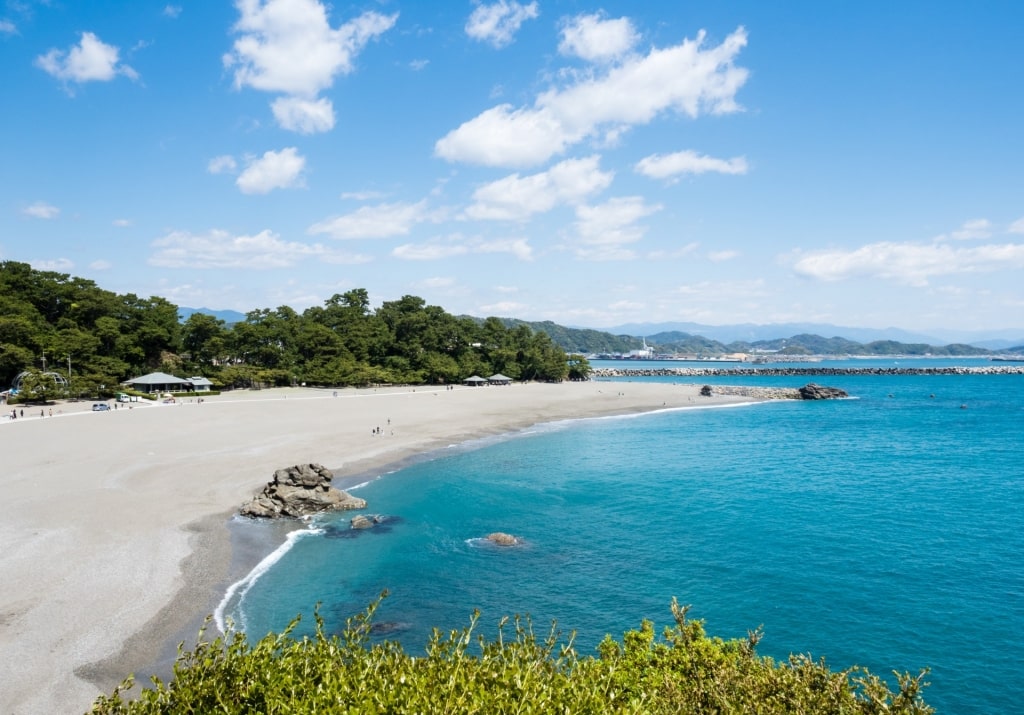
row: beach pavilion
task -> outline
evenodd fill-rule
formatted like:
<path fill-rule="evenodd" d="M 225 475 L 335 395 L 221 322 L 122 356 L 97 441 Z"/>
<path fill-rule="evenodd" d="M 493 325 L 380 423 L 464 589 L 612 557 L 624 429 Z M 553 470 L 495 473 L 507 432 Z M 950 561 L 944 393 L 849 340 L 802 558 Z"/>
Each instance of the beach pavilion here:
<path fill-rule="evenodd" d="M 197 392 L 208 392 L 212 390 L 213 384 L 210 380 L 204 377 L 195 376 L 190 378 L 186 381 L 191 385 L 193 390 Z"/>
<path fill-rule="evenodd" d="M 496 374 L 491 376 L 487 380 L 488 384 L 501 385 L 511 385 L 512 379 L 500 373 Z"/>
<path fill-rule="evenodd" d="M 474 375 L 463 380 L 463 384 L 470 386 L 480 386 L 488 384 L 487 380 L 477 375 Z"/>
<path fill-rule="evenodd" d="M 123 385 L 142 392 L 151 393 L 174 392 L 184 392 L 191 389 L 192 382 L 161 372 L 154 372 L 123 382 Z"/>

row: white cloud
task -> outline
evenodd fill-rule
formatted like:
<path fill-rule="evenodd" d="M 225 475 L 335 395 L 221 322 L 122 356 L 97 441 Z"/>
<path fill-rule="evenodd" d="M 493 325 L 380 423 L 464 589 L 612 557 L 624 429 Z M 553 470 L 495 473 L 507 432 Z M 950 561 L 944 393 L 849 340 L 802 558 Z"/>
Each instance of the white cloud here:
<path fill-rule="evenodd" d="M 60 214 L 60 209 L 43 201 L 38 201 L 23 209 L 22 213 L 27 216 L 47 220 L 56 218 Z"/>
<path fill-rule="evenodd" d="M 340 196 L 341 199 L 346 200 L 362 201 L 382 199 L 385 195 L 383 192 L 368 190 L 363 191 L 343 192 Z"/>
<path fill-rule="evenodd" d="M 609 310 L 619 313 L 626 311 L 639 311 L 646 308 L 646 304 L 640 302 L 625 300 L 619 300 L 611 303 L 607 306 Z"/>
<path fill-rule="evenodd" d="M 541 107 L 534 109 L 515 109 L 509 104 L 502 104 L 485 111 L 439 140 L 435 145 L 435 154 L 446 160 L 500 167 L 534 166 L 565 150 L 567 146 L 582 139 L 585 133 L 581 132 L 569 133 L 560 120 L 551 110 Z"/>
<path fill-rule="evenodd" d="M 629 58 L 598 77 L 587 77 L 564 89 L 552 89 L 539 95 L 532 107 L 515 108 L 509 104 L 502 104 L 487 110 L 448 133 L 435 143 L 435 154 L 445 160 L 496 166 L 520 167 L 538 164 L 563 151 L 569 146 L 604 132 L 606 139 L 613 139 L 627 127 L 649 123 L 664 111 L 675 111 L 694 118 L 703 113 L 720 114 L 739 111 L 734 95 L 747 80 L 748 70 L 734 65 L 734 60 L 747 41 L 746 31 L 740 27 L 716 47 L 704 47 L 705 33 L 701 30 L 696 38 L 665 49 L 652 49 L 646 56 Z"/>
<path fill-rule="evenodd" d="M 630 20 L 624 17 L 607 21 L 601 14 L 584 14 L 570 19 L 563 26 L 559 52 L 564 55 L 575 56 L 590 62 L 608 62 L 619 58 L 629 52 L 640 39 Z"/>
<path fill-rule="evenodd" d="M 234 85 L 239 89 L 246 87 L 288 95 L 290 100 L 274 102 L 273 112 L 283 128 L 304 133 L 326 131 L 334 126 L 333 108 L 328 100 L 317 100 L 318 93 L 331 87 L 337 74 L 348 74 L 355 70 L 354 60 L 367 44 L 394 26 L 399 14 L 385 15 L 370 10 L 336 28 L 332 28 L 327 17 L 328 8 L 317 0 L 235 0 L 240 17 L 234 28 L 239 36 L 223 59 L 225 67 L 234 70 Z"/>
<path fill-rule="evenodd" d="M 369 11 L 335 29 L 328 23 L 326 6 L 316 0 L 235 0 L 241 16 L 234 29 L 241 35 L 233 44 L 233 50 L 224 57 L 225 66 L 235 69 L 235 83 L 238 88 L 246 87 L 273 92 L 310 97 L 331 86 L 337 73 L 347 74 L 353 71 L 355 58 L 368 42 L 391 28 L 397 20 L 397 14 L 388 16 Z"/>
<path fill-rule="evenodd" d="M 337 239 L 385 238 L 408 234 L 413 226 L 428 219 L 426 201 L 421 201 L 414 204 L 401 203 L 383 204 L 361 207 L 354 212 L 322 221 L 310 226 L 307 232 L 312 235 L 327 234 Z"/>
<path fill-rule="evenodd" d="M 470 250 L 464 245 L 456 245 L 437 243 L 429 243 L 427 244 L 404 244 L 396 247 L 390 252 L 393 257 L 405 260 L 423 261 L 444 259 L 467 254 Z"/>
<path fill-rule="evenodd" d="M 119 63 L 119 51 L 117 47 L 105 44 L 92 32 L 83 32 L 79 44 L 65 51 L 54 48 L 44 55 L 38 56 L 34 62 L 37 66 L 58 79 L 81 83 L 89 81 L 109 81 L 120 75 L 137 80 L 138 74 L 130 66 Z"/>
<path fill-rule="evenodd" d="M 638 221 L 660 210 L 662 206 L 646 204 L 642 197 L 619 197 L 597 206 L 581 206 L 576 209 L 577 219 L 575 226 L 581 246 L 576 251 L 578 257 L 591 260 L 606 260 L 629 259 L 636 257 L 634 253 L 624 247 L 641 239 L 646 230 L 643 226 L 638 225 Z"/>
<path fill-rule="evenodd" d="M 304 134 L 311 134 L 330 131 L 335 126 L 335 116 L 332 102 L 324 98 L 310 100 L 297 97 L 282 97 L 275 100 L 271 105 L 273 113 L 279 125 L 284 129 Z"/>
<path fill-rule="evenodd" d="M 57 259 L 39 260 L 30 261 L 30 265 L 35 269 L 41 271 L 49 271 L 65 273 L 70 271 L 74 268 L 74 264 L 71 260 L 62 257 Z"/>
<path fill-rule="evenodd" d="M 719 251 L 715 251 L 709 252 L 707 258 L 714 263 L 723 262 L 736 258 L 741 254 L 735 250 L 721 250 Z"/>
<path fill-rule="evenodd" d="M 497 48 L 505 47 L 512 42 L 522 23 L 539 15 L 537 3 L 532 1 L 527 6 L 511 0 L 499 0 L 492 4 L 482 3 L 477 6 L 468 19 L 465 28 L 467 35 L 476 40 L 488 43 Z"/>
<path fill-rule="evenodd" d="M 426 68 L 429 64 L 429 60 L 425 59 L 418 59 L 410 62 L 409 65 L 410 68 L 415 71 L 420 71 Z"/>
<path fill-rule="evenodd" d="M 698 298 L 702 304 L 724 304 L 736 306 L 742 303 L 769 296 L 764 279 L 753 279 L 751 280 L 719 281 L 703 281 L 698 283 L 681 285 L 671 291 L 672 295 Z M 692 319 L 707 310 L 703 308 L 693 307 L 680 309 L 680 313 Z"/>
<path fill-rule="evenodd" d="M 676 249 L 666 250 L 662 249 L 651 252 L 647 254 L 647 258 L 651 260 L 659 260 L 681 258 L 691 255 L 696 252 L 700 245 L 699 242 L 691 242 Z"/>
<path fill-rule="evenodd" d="M 424 288 L 437 289 L 450 288 L 457 284 L 454 278 L 448 277 L 434 277 L 423 280 L 418 284 Z"/>
<path fill-rule="evenodd" d="M 310 244 L 284 241 L 275 233 L 265 230 L 255 235 L 233 235 L 225 231 L 214 229 L 202 235 L 183 231 L 175 231 L 153 241 L 152 245 L 156 250 L 148 261 L 150 265 L 173 268 L 205 269 L 221 268 L 269 269 L 290 267 L 302 260 L 312 258 L 333 263 L 346 262 L 363 262 L 363 257 L 349 256 L 332 251 L 321 244 Z"/>
<path fill-rule="evenodd" d="M 533 258 L 532 248 L 526 239 L 498 239 L 494 240 L 481 242 L 474 247 L 474 252 L 483 254 L 496 253 L 508 253 L 523 261 L 531 261 Z"/>
<path fill-rule="evenodd" d="M 233 173 L 237 168 L 237 164 L 234 158 L 229 155 L 221 155 L 210 160 L 207 166 L 207 171 L 212 174 Z"/>
<path fill-rule="evenodd" d="M 129 219 L 125 219 L 116 219 L 112 222 L 115 227 L 124 228 L 130 227 L 132 225 L 132 221 Z"/>
<path fill-rule="evenodd" d="M 17 28 L 13 22 L 5 19 L 0 19 L 0 34 L 12 34 L 12 35 L 17 33 Z"/>
<path fill-rule="evenodd" d="M 180 16 L 182 10 L 181 6 L 170 5 L 166 5 L 161 13 L 166 17 L 174 19 Z"/>
<path fill-rule="evenodd" d="M 614 172 L 602 172 L 599 167 L 600 157 L 595 155 L 587 158 L 566 160 L 543 172 L 524 177 L 514 174 L 478 188 L 473 195 L 474 203 L 466 209 L 465 215 L 472 219 L 509 220 L 524 220 L 536 213 L 545 212 L 562 203 L 575 204 L 607 188 L 613 180 Z"/>
<path fill-rule="evenodd" d="M 242 192 L 248 194 L 265 194 L 275 189 L 300 187 L 304 184 L 302 175 L 305 165 L 305 158 L 298 154 L 296 148 L 290 147 L 277 152 L 267 151 L 261 157 L 250 162 L 238 177 L 236 183 Z"/>
<path fill-rule="evenodd" d="M 529 308 L 526 304 L 510 301 L 503 301 L 501 302 L 479 306 L 478 311 L 479 313 L 491 316 L 509 316 L 521 313 Z"/>
<path fill-rule="evenodd" d="M 654 179 L 673 178 L 681 174 L 702 174 L 708 172 L 739 175 L 746 174 L 749 169 L 745 157 L 736 157 L 729 159 L 721 159 L 699 154 L 690 150 L 686 150 L 665 155 L 655 154 L 642 159 L 635 165 L 635 170 L 639 173 Z"/>
<path fill-rule="evenodd" d="M 447 241 L 438 240 L 417 244 L 404 244 L 393 249 L 391 253 L 395 258 L 406 260 L 436 260 L 470 254 L 484 254 L 507 253 L 523 261 L 530 261 L 533 257 L 528 241 L 524 239 L 499 239 L 487 241 L 476 239 L 467 240 L 458 235 Z"/>
<path fill-rule="evenodd" d="M 989 238 L 992 233 L 992 223 L 986 219 L 975 219 L 965 221 L 960 228 L 946 235 L 939 236 L 936 240 L 973 240 Z"/>
<path fill-rule="evenodd" d="M 887 279 L 919 287 L 927 285 L 930 278 L 947 275 L 1024 269 L 1024 244 L 993 244 L 962 248 L 956 248 L 947 243 L 909 243 L 879 242 L 851 250 L 842 249 L 818 251 L 799 256 L 792 267 L 797 274 L 824 281 L 838 281 L 861 277 Z"/>
<path fill-rule="evenodd" d="M 1019 234 L 1024 234 L 1024 216 L 1011 224 L 1008 228 L 1008 233 Z"/>

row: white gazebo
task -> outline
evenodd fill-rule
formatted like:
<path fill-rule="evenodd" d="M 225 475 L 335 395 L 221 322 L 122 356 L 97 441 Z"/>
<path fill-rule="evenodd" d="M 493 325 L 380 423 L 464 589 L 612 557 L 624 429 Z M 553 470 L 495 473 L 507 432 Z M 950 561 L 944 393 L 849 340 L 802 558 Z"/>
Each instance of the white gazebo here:
<path fill-rule="evenodd" d="M 480 386 L 488 384 L 488 380 L 477 375 L 474 375 L 463 380 L 463 384 L 471 386 Z"/>
<path fill-rule="evenodd" d="M 490 384 L 499 385 L 508 385 L 512 383 L 512 379 L 500 373 L 488 377 L 486 381 Z"/>

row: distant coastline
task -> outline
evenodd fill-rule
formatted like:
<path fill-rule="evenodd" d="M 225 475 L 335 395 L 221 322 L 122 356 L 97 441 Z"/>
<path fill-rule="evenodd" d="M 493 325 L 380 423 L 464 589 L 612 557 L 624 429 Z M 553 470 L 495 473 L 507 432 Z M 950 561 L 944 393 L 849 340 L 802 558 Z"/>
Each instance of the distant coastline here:
<path fill-rule="evenodd" d="M 685 367 L 659 368 L 648 367 L 614 368 L 596 368 L 591 372 L 594 378 L 671 376 L 688 377 L 715 376 L 758 376 L 773 377 L 808 376 L 898 375 L 1024 375 L 1024 365 L 1000 365 L 996 366 L 886 367 L 827 367 L 823 366 L 805 367 L 763 367 L 723 368 Z"/>

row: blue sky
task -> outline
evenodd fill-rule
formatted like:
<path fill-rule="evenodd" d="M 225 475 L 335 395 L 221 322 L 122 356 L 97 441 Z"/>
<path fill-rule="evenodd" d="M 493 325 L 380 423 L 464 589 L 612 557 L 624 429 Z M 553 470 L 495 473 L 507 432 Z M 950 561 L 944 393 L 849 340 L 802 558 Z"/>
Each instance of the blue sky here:
<path fill-rule="evenodd" d="M 322 3 L 315 0 L 93 0 L 0 0 L 0 258 L 89 278 L 110 291 L 164 296 L 179 305 L 244 311 L 288 305 L 299 311 L 352 288 L 367 288 L 374 305 L 412 293 L 455 314 L 494 315 L 600 328 L 631 322 L 691 321 L 709 324 L 803 322 L 919 330 L 1024 328 L 1024 4 L 1017 2 L 585 2 L 576 0 Z"/>

